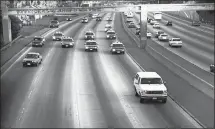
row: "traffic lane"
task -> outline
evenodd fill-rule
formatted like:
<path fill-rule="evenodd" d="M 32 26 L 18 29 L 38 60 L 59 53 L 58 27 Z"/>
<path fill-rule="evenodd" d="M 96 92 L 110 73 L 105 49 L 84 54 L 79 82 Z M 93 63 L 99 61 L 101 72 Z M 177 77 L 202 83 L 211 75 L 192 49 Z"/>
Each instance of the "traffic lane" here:
<path fill-rule="evenodd" d="M 65 74 L 71 76 L 70 70 L 66 69 L 66 65 L 72 65 L 65 62 L 69 61 L 71 64 L 72 62 L 68 60 L 73 60 L 73 53 L 74 49 L 66 49 L 61 48 L 60 42 L 57 42 L 51 55 L 54 58 L 51 58 L 49 62 L 47 64 L 45 70 L 39 77 L 38 81 L 43 83 L 37 83 L 37 87 L 32 96 L 31 103 L 28 103 L 23 106 L 26 110 L 26 112 L 23 117 L 23 121 L 19 122 L 16 123 L 16 126 L 27 128 L 30 127 L 39 127 L 43 128 L 52 127 L 74 127 L 74 125 L 69 123 L 73 120 L 74 115 L 72 111 L 72 116 L 69 116 L 72 109 L 72 107 L 67 105 L 73 105 L 72 103 L 68 103 L 71 99 L 66 101 L 67 103 L 62 103 L 62 100 L 65 100 L 65 94 L 68 96 L 72 96 L 71 92 L 66 92 L 66 88 L 68 89 L 70 87 L 67 87 L 67 82 L 63 82 L 66 80 L 69 81 L 68 83 L 71 87 L 71 81 L 70 83 L 69 78 L 64 79 L 65 75 Z M 73 27 L 67 28 L 67 31 L 64 31 L 65 35 L 69 36 L 74 37 L 74 35 L 79 33 L 81 29 L 85 27 L 85 26 L 81 27 L 81 23 L 77 23 L 79 24 Z M 91 23 L 86 24 L 86 26 L 90 25 L 96 23 L 93 21 L 89 22 Z M 64 71 L 70 71 L 65 73 L 64 72 Z M 63 85 L 64 87 L 60 86 Z"/>
<path fill-rule="evenodd" d="M 152 39 L 154 41 L 160 45 L 164 46 L 166 49 L 180 56 L 180 58 L 173 54 L 169 55 L 170 54 L 166 54 L 167 57 L 171 59 L 174 59 L 174 62 L 178 62 L 176 63 L 179 64 L 193 73 L 198 76 L 205 80 L 212 85 L 214 85 L 214 78 L 213 74 L 208 71 L 210 71 L 209 66 L 213 61 L 214 63 L 214 57 L 213 53 L 207 54 L 206 54 L 200 50 L 197 50 L 193 49 L 193 46 L 189 46 L 186 42 L 184 43 L 183 48 L 178 49 L 174 48 L 170 48 L 166 42 L 161 42 L 156 39 L 158 38 L 153 38 L 155 36 L 152 36 Z M 148 28 L 153 35 L 157 29 L 152 28 L 149 24 Z M 148 44 L 154 48 L 158 48 L 154 42 L 152 44 Z M 133 33 L 135 33 L 136 29 L 132 29 Z M 191 65 L 189 65 L 188 62 L 191 64 L 193 65 Z M 171 34 L 166 33 L 169 35 Z M 187 50 L 190 49 L 192 50 Z M 200 54 L 203 53 L 205 54 Z M 192 64 L 196 64 L 194 65 Z M 175 60 L 176 59 L 178 60 Z M 183 60 L 184 59 L 186 60 Z M 185 63 L 182 63 L 183 62 Z M 202 69 L 199 69 L 200 68 Z"/>
<path fill-rule="evenodd" d="M 182 20 L 179 18 L 173 16 L 167 15 L 169 14 L 164 14 L 163 17 L 164 20 L 170 20 L 175 21 L 172 23 L 181 24 L 179 25 L 184 25 L 186 29 L 188 26 L 189 28 L 189 29 L 200 34 L 208 35 L 210 36 L 214 36 L 214 29 L 202 26 L 196 27 L 191 25 L 192 23 L 188 21 L 184 22 L 186 21 Z"/>
<path fill-rule="evenodd" d="M 85 52 L 84 49 L 84 45 L 85 41 L 80 38 L 79 37 L 79 41 L 76 47 L 76 51 L 75 53 L 77 57 L 76 57 L 79 63 L 77 63 L 75 68 L 78 66 L 81 71 L 83 71 L 82 74 L 77 70 L 79 73 L 77 77 L 75 78 L 79 77 L 81 81 L 78 87 L 77 86 L 78 91 L 77 95 L 78 101 L 77 99 L 79 113 L 80 127 L 82 128 L 91 127 L 89 128 L 106 127 L 110 127 L 108 128 L 117 127 L 132 127 L 130 126 L 129 125 L 129 121 L 126 121 L 126 120 L 118 102 L 115 97 L 116 96 L 112 97 L 114 95 L 111 90 L 107 89 L 106 88 L 104 83 L 102 82 L 105 81 L 105 82 L 108 80 L 104 80 L 100 81 L 97 71 L 96 72 L 95 67 L 99 67 L 99 64 L 95 63 L 94 62 L 94 57 L 99 53 L 95 52 Z M 117 110 L 113 110 L 114 105 L 120 108 Z M 96 25 L 91 27 L 94 31 L 96 29 L 97 25 L 96 23 Z M 106 21 L 102 21 L 97 24 L 102 23 Z M 117 118 L 121 118 L 118 121 Z M 105 15 L 108 16 L 110 15 Z"/>
<path fill-rule="evenodd" d="M 180 37 L 185 45 L 187 45 L 183 48 L 189 49 L 191 49 L 186 51 L 192 54 L 198 58 L 198 57 L 202 57 L 203 60 L 206 59 L 207 59 L 207 62 L 204 61 L 201 61 L 206 63 L 205 67 L 204 65 L 203 67 L 208 69 L 208 64 L 212 64 L 210 63 L 213 62 L 213 56 L 212 56 L 214 52 L 214 44 L 210 43 L 207 43 L 207 41 L 200 40 L 195 38 L 190 38 L 192 37 L 188 36 L 182 32 L 179 32 L 179 33 L 170 27 L 167 27 L 163 25 L 161 25 L 161 30 L 164 30 L 168 35 L 176 37 Z M 148 26 L 148 27 L 154 35 L 156 33 L 157 29 L 153 29 L 151 25 Z"/>
<path fill-rule="evenodd" d="M 173 32 L 175 31 L 168 31 L 167 32 L 168 28 L 167 29 L 163 27 L 162 28 L 166 34 L 168 34 L 170 38 L 173 37 L 180 37 L 183 43 L 183 47 L 179 49 L 170 47 L 168 42 L 157 41 L 159 40 L 156 38 L 152 39 L 154 40 L 158 43 L 163 46 L 167 49 L 180 56 L 181 57 L 182 57 L 201 68 L 207 71 L 210 71 L 209 66 L 211 64 L 214 62 L 214 50 L 212 51 L 207 51 L 205 47 L 204 49 L 202 46 L 202 49 L 198 48 L 195 47 L 195 45 L 191 45 L 196 41 L 191 42 L 181 35 L 182 36 L 175 36 L 179 34 L 175 33 Z M 155 34 L 155 29 L 151 28 L 153 27 L 148 27 L 150 31 L 151 33 L 152 31 L 153 37 Z M 213 49 L 212 46 L 211 48 Z"/>
<path fill-rule="evenodd" d="M 174 22 L 173 20 L 173 26 L 168 26 L 169 30 L 174 31 L 172 30 L 177 31 L 181 33 L 184 35 L 189 36 L 191 38 L 195 39 L 195 40 L 203 42 L 205 45 L 206 43 L 208 47 L 207 48 L 213 47 L 214 45 L 214 35 L 210 35 L 200 32 L 202 33 L 196 33 L 196 31 L 188 29 L 188 27 L 186 26 L 176 24 L 175 26 Z M 168 27 L 166 26 L 166 22 L 165 20 L 161 20 L 159 23 L 163 25 L 164 27 Z M 148 16 L 151 18 L 153 18 L 153 15 L 151 14 Z"/>
<path fill-rule="evenodd" d="M 1 99 L 2 105 L 1 104 L 2 111 L 1 109 L 2 115 L 2 119 L 5 123 L 5 125 L 11 126 L 13 122 L 14 124 L 15 118 L 14 116 L 17 116 L 18 109 L 20 109 L 21 103 L 22 103 L 30 88 L 29 86 L 33 81 L 38 71 L 38 68 L 32 68 L 28 67 L 24 68 L 22 66 L 22 61 L 23 57 L 22 57 L 17 60 L 11 68 L 2 76 L 1 77 L 1 93 L 2 101 Z M 48 40 L 47 40 L 45 45 L 41 48 L 30 47 L 29 52 L 39 52 L 43 57 L 43 61 L 53 46 L 55 42 Z M 59 30 L 63 31 L 67 28 L 64 27 Z M 67 25 L 73 25 L 73 23 L 71 23 Z M 48 34 L 47 39 L 51 36 L 49 35 Z M 43 62 L 42 65 L 43 67 Z M 14 74 L 17 73 L 19 74 Z"/>
<path fill-rule="evenodd" d="M 176 109 L 174 104 L 171 104 L 174 102 L 167 102 L 164 107 L 160 104 L 148 103 L 147 105 L 141 104 L 139 103 L 139 99 L 136 98 L 134 94 L 133 82 L 132 77 L 137 73 L 135 72 L 141 71 L 135 63 L 131 60 L 127 54 L 123 55 L 113 55 L 110 53 L 110 49 L 109 47 L 112 42 L 112 40 L 106 40 L 106 36 L 105 32 L 102 32 L 103 28 L 101 25 L 97 31 L 98 40 L 100 47 L 99 52 L 100 60 L 98 59 L 99 57 L 95 57 L 95 60 L 97 65 L 96 66 L 100 74 L 101 79 L 98 80 L 112 80 L 108 83 L 103 82 L 110 87 L 111 87 L 112 84 L 113 89 L 115 89 L 116 94 L 122 94 L 122 96 L 120 96 L 121 100 L 123 99 L 128 102 L 127 107 L 131 107 L 129 105 L 132 107 L 128 110 L 133 110 L 134 112 L 134 116 L 136 115 L 138 117 L 137 119 L 144 128 L 147 127 L 195 127 L 187 118 Z M 99 67 L 98 68 L 98 64 L 102 64 L 104 66 Z M 117 29 L 122 26 L 118 26 L 114 28 Z M 118 37 L 120 41 L 121 41 L 121 37 Z M 127 39 L 127 43 L 131 41 Z M 170 116 L 169 111 L 171 111 L 171 115 Z M 136 48 L 131 48 L 134 49 L 138 49 Z"/>
<path fill-rule="evenodd" d="M 140 49 L 126 48 L 127 52 L 147 71 L 154 71 L 158 73 L 167 83 L 166 85 L 168 89 L 168 93 L 178 102 L 200 121 L 208 127 L 213 127 L 214 115 L 214 100 L 198 90 L 194 87 L 190 85 L 187 81 L 183 79 L 160 63 L 152 57 L 145 51 Z M 135 42 L 127 33 L 124 29 L 122 23 L 121 19 L 120 21 L 120 15 L 119 15 L 115 17 L 119 17 L 116 21 L 115 23 L 118 28 L 115 29 L 118 34 L 119 39 L 122 39 L 126 41 L 124 45 L 130 44 L 130 42 Z M 150 44 L 154 41 L 148 40 L 148 44 Z"/>

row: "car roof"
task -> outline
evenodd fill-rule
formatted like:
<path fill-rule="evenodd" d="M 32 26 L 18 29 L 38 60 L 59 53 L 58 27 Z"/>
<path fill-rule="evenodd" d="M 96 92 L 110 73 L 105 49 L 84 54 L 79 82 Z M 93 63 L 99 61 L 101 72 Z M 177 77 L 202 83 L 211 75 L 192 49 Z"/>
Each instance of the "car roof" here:
<path fill-rule="evenodd" d="M 123 44 L 123 43 L 119 41 L 115 41 L 111 44 Z"/>
<path fill-rule="evenodd" d="M 162 78 L 155 72 L 137 72 L 137 74 L 138 74 L 140 78 Z"/>
<path fill-rule="evenodd" d="M 58 32 L 54 32 L 57 33 L 63 33 L 60 31 L 56 31 Z"/>
<path fill-rule="evenodd" d="M 41 55 L 39 53 L 35 52 L 30 52 L 26 54 L 34 54 Z"/>
<path fill-rule="evenodd" d="M 86 33 L 89 32 L 93 33 L 93 31 L 91 30 L 87 30 Z"/>
<path fill-rule="evenodd" d="M 112 29 L 111 29 L 106 32 L 116 32 Z"/>
<path fill-rule="evenodd" d="M 85 42 L 96 42 L 96 40 L 88 40 Z"/>

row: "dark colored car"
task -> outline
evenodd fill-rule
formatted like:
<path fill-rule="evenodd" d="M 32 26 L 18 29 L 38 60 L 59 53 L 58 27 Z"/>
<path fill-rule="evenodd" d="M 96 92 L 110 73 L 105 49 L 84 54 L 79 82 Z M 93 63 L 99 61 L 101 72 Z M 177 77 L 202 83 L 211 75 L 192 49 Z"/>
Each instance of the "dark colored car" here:
<path fill-rule="evenodd" d="M 42 63 L 42 57 L 39 53 L 33 52 L 29 52 L 25 57 L 23 60 L 22 65 L 23 63 L 23 67 L 30 66 L 37 66 Z"/>
<path fill-rule="evenodd" d="M 192 24 L 190 25 L 195 26 L 200 26 L 201 24 L 201 22 L 199 21 L 192 21 Z"/>
<path fill-rule="evenodd" d="M 215 67 L 214 64 L 211 64 L 210 67 L 210 72 L 215 72 L 214 67 Z"/>
<path fill-rule="evenodd" d="M 150 20 L 154 20 L 149 18 L 148 17 L 147 22 L 150 23 L 152 21 Z"/>
<path fill-rule="evenodd" d="M 72 21 L 72 18 L 66 18 L 67 21 Z"/>
<path fill-rule="evenodd" d="M 59 26 L 59 22 L 56 20 L 52 20 L 50 23 L 50 28 L 58 28 Z"/>
<path fill-rule="evenodd" d="M 33 39 L 32 43 L 32 47 L 39 47 L 37 46 L 42 47 L 44 45 L 45 39 L 44 37 L 39 36 L 35 36 Z"/>
<path fill-rule="evenodd" d="M 102 18 L 101 17 L 97 17 L 96 20 L 97 21 L 102 21 Z"/>
<path fill-rule="evenodd" d="M 172 21 L 167 21 L 166 26 L 172 26 Z"/>

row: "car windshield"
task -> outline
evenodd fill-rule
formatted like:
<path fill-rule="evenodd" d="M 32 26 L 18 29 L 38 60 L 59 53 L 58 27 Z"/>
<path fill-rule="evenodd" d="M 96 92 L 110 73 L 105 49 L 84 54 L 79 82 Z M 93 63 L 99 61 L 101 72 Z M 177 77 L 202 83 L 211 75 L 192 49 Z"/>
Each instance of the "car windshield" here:
<path fill-rule="evenodd" d="M 91 32 L 86 32 L 86 35 L 95 35 Z"/>
<path fill-rule="evenodd" d="M 60 33 L 55 33 L 54 36 L 62 36 L 64 34 Z"/>
<path fill-rule="evenodd" d="M 37 58 L 39 56 L 36 54 L 28 54 L 24 57 L 27 58 Z"/>
<path fill-rule="evenodd" d="M 115 34 L 115 32 L 107 32 L 107 34 Z"/>
<path fill-rule="evenodd" d="M 88 42 L 85 44 L 90 45 L 97 45 L 96 42 Z"/>
<path fill-rule="evenodd" d="M 141 84 L 162 84 L 162 82 L 161 78 L 142 78 L 141 80 Z"/>
<path fill-rule="evenodd" d="M 123 44 L 113 44 L 113 47 L 123 47 Z"/>
<path fill-rule="evenodd" d="M 181 39 L 172 39 L 172 41 L 181 41 Z"/>
<path fill-rule="evenodd" d="M 73 39 L 66 38 L 62 40 L 64 41 L 68 41 L 69 42 L 73 41 Z"/>
<path fill-rule="evenodd" d="M 32 40 L 37 41 L 42 41 L 42 38 L 35 38 Z"/>
<path fill-rule="evenodd" d="M 51 23 L 58 23 L 58 21 L 51 21 Z"/>

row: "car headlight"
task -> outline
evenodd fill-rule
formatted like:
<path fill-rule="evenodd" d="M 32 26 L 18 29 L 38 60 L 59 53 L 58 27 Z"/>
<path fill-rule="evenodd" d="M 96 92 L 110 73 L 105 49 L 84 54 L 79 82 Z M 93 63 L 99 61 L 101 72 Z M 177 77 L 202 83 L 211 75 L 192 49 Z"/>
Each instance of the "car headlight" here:
<path fill-rule="evenodd" d="M 87 38 L 86 34 L 85 37 L 86 38 Z"/>
<path fill-rule="evenodd" d="M 31 62 L 36 63 L 38 61 L 33 61 Z"/>
<path fill-rule="evenodd" d="M 167 90 L 164 90 L 163 92 L 166 96 L 167 94 Z"/>
<path fill-rule="evenodd" d="M 84 47 L 87 49 L 88 49 L 88 47 Z"/>
<path fill-rule="evenodd" d="M 121 50 L 124 51 L 124 49 Z"/>
<path fill-rule="evenodd" d="M 147 92 L 147 90 L 143 90 L 142 89 L 141 94 L 146 94 Z"/>
<path fill-rule="evenodd" d="M 53 40 L 54 39 L 57 37 L 53 36 Z"/>
<path fill-rule="evenodd" d="M 106 36 L 109 37 L 109 35 Z"/>
<path fill-rule="evenodd" d="M 70 43 L 70 45 L 73 45 L 73 43 Z"/>
<path fill-rule="evenodd" d="M 115 49 L 112 49 L 112 51 L 115 51 Z"/>

